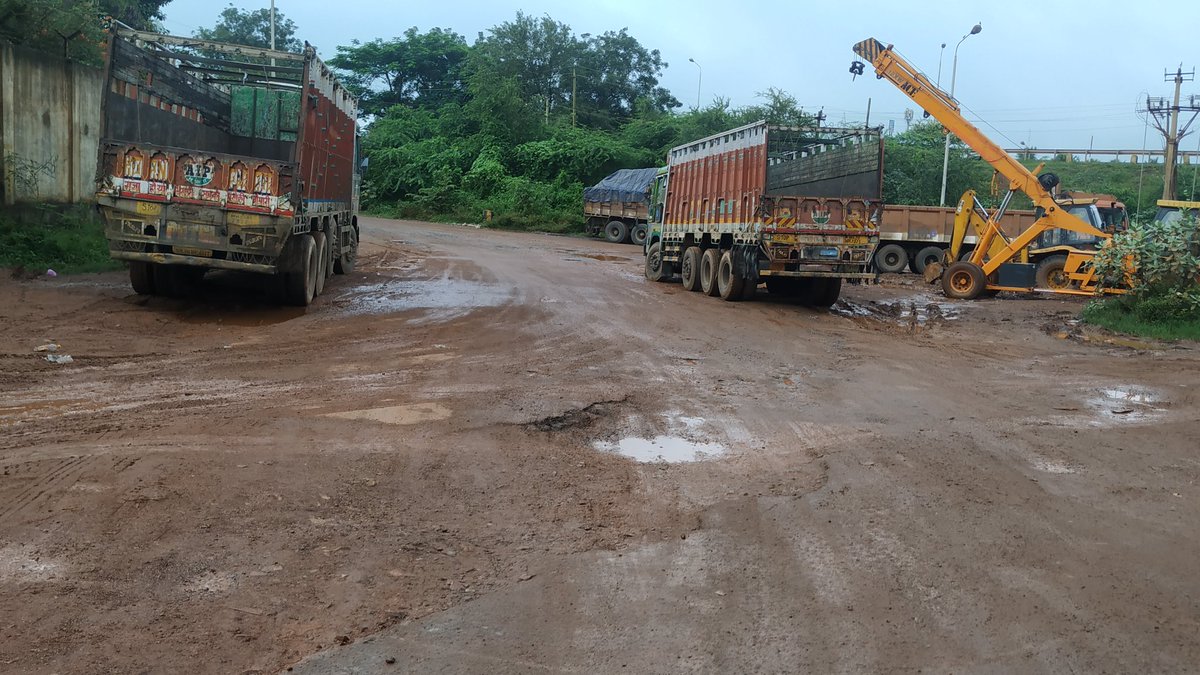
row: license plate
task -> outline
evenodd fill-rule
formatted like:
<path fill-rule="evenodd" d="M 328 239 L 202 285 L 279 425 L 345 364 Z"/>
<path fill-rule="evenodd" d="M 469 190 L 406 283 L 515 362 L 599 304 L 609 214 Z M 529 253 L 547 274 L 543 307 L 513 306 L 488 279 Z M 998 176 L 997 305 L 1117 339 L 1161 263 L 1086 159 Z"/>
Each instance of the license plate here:
<path fill-rule="evenodd" d="M 161 214 L 162 209 L 162 205 L 155 203 L 138 201 L 136 204 L 136 211 L 138 214 L 155 216 Z"/>
<path fill-rule="evenodd" d="M 234 225 L 243 226 L 253 226 L 261 224 L 261 217 L 257 215 L 229 212 L 227 218 L 229 223 Z"/>
<path fill-rule="evenodd" d="M 818 249 L 818 253 L 820 257 L 831 258 L 836 258 L 840 255 L 837 248 L 830 247 L 828 248 L 822 248 Z"/>
<path fill-rule="evenodd" d="M 199 257 L 211 258 L 213 254 L 212 250 L 180 246 L 173 246 L 172 249 L 173 253 L 180 255 Z"/>
<path fill-rule="evenodd" d="M 864 236 L 849 236 L 845 238 L 846 245 L 863 245 L 868 244 L 868 237 Z"/>

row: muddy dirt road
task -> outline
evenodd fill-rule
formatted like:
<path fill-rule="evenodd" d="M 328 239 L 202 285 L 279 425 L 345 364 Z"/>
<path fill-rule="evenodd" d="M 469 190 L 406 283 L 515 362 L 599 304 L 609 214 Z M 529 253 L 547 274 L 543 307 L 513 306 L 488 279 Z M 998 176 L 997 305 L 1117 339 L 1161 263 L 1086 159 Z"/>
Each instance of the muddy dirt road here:
<path fill-rule="evenodd" d="M 603 242 L 368 219 L 361 268 L 333 283 L 308 311 L 271 308 L 248 279 L 217 275 L 192 300 L 138 299 L 120 274 L 0 283 L 0 672 L 616 672 L 889 672 L 1185 672 L 1200 668 L 1200 402 L 1197 348 L 1107 342 L 1073 325 L 1079 303 L 1048 298 L 947 303 L 904 276 L 874 287 L 852 287 L 828 314 L 769 299 L 735 305 L 642 279 L 638 250 Z M 52 339 L 74 363 L 50 364 L 34 349 Z"/>

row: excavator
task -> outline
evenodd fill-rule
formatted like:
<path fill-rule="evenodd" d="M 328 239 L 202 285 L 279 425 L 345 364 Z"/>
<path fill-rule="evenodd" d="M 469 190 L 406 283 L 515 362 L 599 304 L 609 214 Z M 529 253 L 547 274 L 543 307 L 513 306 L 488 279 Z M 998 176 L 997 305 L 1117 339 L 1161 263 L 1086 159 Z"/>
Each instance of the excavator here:
<path fill-rule="evenodd" d="M 1092 264 L 1096 251 L 1068 246 L 1056 254 L 1063 257 L 1062 267 L 1053 274 L 1053 283 L 1038 283 L 1037 265 L 1028 259 L 1030 246 L 1050 230 L 1060 230 L 1097 242 L 1110 238 L 1110 234 L 1072 213 L 1070 208 L 1055 200 L 1053 192 L 1060 182 L 1056 174 L 1042 172 L 1043 164 L 1031 171 L 1006 152 L 963 117 L 957 101 L 936 86 L 890 46 L 872 37 L 855 44 L 852 51 L 874 67 L 877 78 L 888 80 L 976 152 L 1010 183 L 995 213 L 988 215 L 973 193 L 965 194 L 957 215 L 952 247 L 941 265 L 936 265 L 931 275 L 939 275 L 943 291 L 949 298 L 972 299 L 1004 291 L 1025 292 L 1035 291 L 1074 295 L 1116 294 L 1128 292 L 1123 284 L 1102 284 Z M 1030 198 L 1038 214 L 1034 224 L 1012 237 L 1007 237 L 998 225 L 1017 191 Z M 977 245 L 967 258 L 957 260 L 968 226 L 978 231 Z M 855 60 L 849 70 L 855 77 L 864 73 L 864 63 Z"/>

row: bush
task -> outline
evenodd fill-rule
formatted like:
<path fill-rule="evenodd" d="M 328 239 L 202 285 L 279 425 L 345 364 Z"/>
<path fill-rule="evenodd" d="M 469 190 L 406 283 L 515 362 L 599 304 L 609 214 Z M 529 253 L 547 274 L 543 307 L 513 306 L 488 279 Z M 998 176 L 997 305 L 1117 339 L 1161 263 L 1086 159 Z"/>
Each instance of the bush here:
<path fill-rule="evenodd" d="M 0 219 L 0 268 L 13 268 L 39 272 L 49 269 L 64 273 L 94 272 L 120 268 L 120 263 L 111 259 L 101 223 L 94 212 L 84 206 L 63 207 L 49 206 L 35 206 L 5 213 Z"/>
<path fill-rule="evenodd" d="M 1152 337 L 1200 339 L 1200 223 L 1193 217 L 1174 222 L 1134 223 L 1127 232 L 1116 235 L 1099 250 L 1095 259 L 1095 268 L 1104 285 L 1111 287 L 1128 284 L 1131 290 L 1127 295 L 1093 301 L 1084 311 L 1084 320 L 1110 329 Z"/>

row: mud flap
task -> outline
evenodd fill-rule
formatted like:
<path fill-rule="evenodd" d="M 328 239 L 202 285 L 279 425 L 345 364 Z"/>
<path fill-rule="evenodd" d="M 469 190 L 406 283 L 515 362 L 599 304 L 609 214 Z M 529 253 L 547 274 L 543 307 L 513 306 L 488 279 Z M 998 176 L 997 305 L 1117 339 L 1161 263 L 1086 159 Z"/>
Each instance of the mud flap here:
<path fill-rule="evenodd" d="M 735 274 L 741 278 L 755 285 L 759 282 L 759 269 L 758 265 L 759 251 L 757 246 L 735 245 L 733 251 L 732 260 Z"/>

